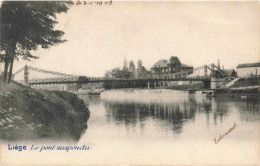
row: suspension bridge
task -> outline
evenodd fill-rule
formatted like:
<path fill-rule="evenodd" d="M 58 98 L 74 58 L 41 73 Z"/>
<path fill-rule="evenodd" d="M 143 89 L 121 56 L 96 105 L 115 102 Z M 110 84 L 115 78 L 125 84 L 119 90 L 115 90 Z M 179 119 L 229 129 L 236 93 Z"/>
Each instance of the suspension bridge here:
<path fill-rule="evenodd" d="M 154 83 L 159 82 L 182 81 L 201 81 L 204 83 L 204 87 L 207 88 L 211 86 L 210 84 L 215 83 L 215 84 L 219 82 L 229 82 L 222 79 L 220 78 L 227 77 L 226 73 L 217 66 L 214 64 L 210 64 L 212 65 L 206 65 L 196 68 L 195 68 L 191 71 L 184 71 L 178 72 L 173 75 L 154 78 L 151 76 L 147 78 L 134 78 L 124 79 L 116 78 L 94 77 L 88 77 L 84 76 L 74 75 L 58 72 L 51 71 L 43 69 L 41 69 L 29 66 L 25 66 L 13 74 L 13 80 L 19 73 L 23 73 L 23 79 L 21 80 L 16 80 L 16 81 L 25 85 L 30 85 L 28 86 L 37 85 L 60 84 L 85 84 L 92 83 L 123 82 L 141 82 Z M 29 78 L 31 70 L 32 71 L 50 75 L 53 77 L 31 79 Z M 196 71 L 202 71 L 205 73 L 201 76 L 193 77 L 187 77 L 187 73 L 196 73 Z M 80 77 L 83 77 L 88 79 L 80 79 Z M 211 71 L 211 74 L 208 74 L 208 71 Z"/>

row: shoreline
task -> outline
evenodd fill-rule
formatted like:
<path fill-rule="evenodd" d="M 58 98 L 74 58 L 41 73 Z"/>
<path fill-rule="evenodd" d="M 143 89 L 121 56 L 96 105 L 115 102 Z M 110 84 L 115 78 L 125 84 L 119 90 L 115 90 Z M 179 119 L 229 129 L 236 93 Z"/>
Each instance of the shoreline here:
<path fill-rule="evenodd" d="M 75 140 L 79 139 L 81 135 L 87 128 L 87 121 L 90 115 L 89 111 L 82 100 L 78 98 L 78 96 L 69 92 L 60 91 L 37 90 L 14 83 L 9 84 L 11 85 L 5 85 L 0 88 L 0 116 L 1 114 L 0 123 L 0 140 L 15 140 L 20 139 L 25 140 L 42 139 L 46 139 L 50 138 L 55 139 L 70 139 Z"/>
<path fill-rule="evenodd" d="M 125 98 L 144 97 L 152 96 L 153 97 L 165 97 L 170 96 L 168 97 L 173 97 L 179 94 L 175 92 L 182 92 L 188 94 L 186 95 L 190 95 L 198 93 L 201 95 L 205 94 L 205 98 L 206 97 L 210 97 L 210 98 L 214 97 L 219 98 L 228 98 L 237 100 L 260 100 L 259 89 L 260 88 L 242 88 L 238 89 L 234 88 L 221 88 L 213 90 L 208 89 L 186 90 L 187 89 L 179 90 L 166 88 L 160 87 L 162 88 L 153 88 L 149 89 L 145 88 L 141 89 L 142 88 L 131 88 L 113 89 L 105 90 L 100 96 L 107 98 L 109 98 L 115 96 L 119 96 Z M 210 93 L 207 96 L 206 94 Z"/>

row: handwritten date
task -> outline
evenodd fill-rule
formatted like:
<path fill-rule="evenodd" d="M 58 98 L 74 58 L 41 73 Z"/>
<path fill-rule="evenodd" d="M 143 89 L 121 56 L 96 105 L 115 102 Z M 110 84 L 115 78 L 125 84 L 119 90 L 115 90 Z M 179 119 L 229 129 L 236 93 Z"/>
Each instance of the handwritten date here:
<path fill-rule="evenodd" d="M 81 1 L 79 0 L 74 4 L 79 5 L 100 5 L 98 6 L 103 5 L 112 5 L 112 0 L 104 1 Z"/>

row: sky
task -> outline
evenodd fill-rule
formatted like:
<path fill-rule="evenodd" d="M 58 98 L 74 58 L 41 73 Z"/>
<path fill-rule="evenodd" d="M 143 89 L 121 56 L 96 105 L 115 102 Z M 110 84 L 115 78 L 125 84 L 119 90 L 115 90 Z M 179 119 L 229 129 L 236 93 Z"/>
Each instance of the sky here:
<path fill-rule="evenodd" d="M 111 6 L 105 5 L 100 6 L 94 5 L 79 6 L 73 5 L 68 12 L 57 16 L 59 23 L 55 28 L 65 32 L 64 39 L 68 40 L 67 42 L 47 49 L 40 49 L 32 53 L 41 58 L 27 62 L 21 60 L 14 63 L 14 71 L 18 70 L 26 64 L 37 68 L 77 75 L 93 76 L 102 77 L 106 71 L 116 67 L 122 67 L 125 58 L 128 61 L 133 60 L 137 66 L 138 59 L 142 60 L 145 67 L 149 70 L 155 62 L 161 59 L 168 59 L 172 56 L 177 56 L 182 63 L 196 67 L 213 63 L 217 64 L 217 60 L 220 59 L 220 65 L 226 68 L 236 68 L 237 64 L 258 62 L 260 54 L 260 2 L 117 2 L 112 2 Z"/>

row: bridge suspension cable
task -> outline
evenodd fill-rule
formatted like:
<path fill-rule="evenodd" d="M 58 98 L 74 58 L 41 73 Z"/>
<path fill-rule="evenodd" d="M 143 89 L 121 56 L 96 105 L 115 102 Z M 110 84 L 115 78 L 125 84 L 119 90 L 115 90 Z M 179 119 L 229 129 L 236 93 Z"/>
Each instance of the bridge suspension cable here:
<path fill-rule="evenodd" d="M 14 76 L 23 71 L 25 67 L 22 68 L 13 74 Z"/>
<path fill-rule="evenodd" d="M 69 77 L 77 77 L 77 75 L 66 74 L 64 73 L 50 71 L 48 70 L 40 69 L 33 67 L 28 66 L 28 69 L 35 71 L 44 73 L 54 75 L 64 76 Z"/>

